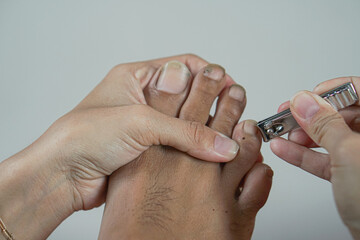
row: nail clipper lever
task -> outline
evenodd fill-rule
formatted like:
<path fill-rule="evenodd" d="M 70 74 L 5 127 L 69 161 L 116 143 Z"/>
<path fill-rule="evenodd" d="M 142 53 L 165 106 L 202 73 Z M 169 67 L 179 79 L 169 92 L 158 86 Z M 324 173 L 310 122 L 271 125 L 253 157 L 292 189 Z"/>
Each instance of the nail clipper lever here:
<path fill-rule="evenodd" d="M 299 127 L 298 123 L 296 121 L 293 117 L 291 113 L 290 108 L 279 113 L 257 123 L 257 125 L 261 132 L 264 142 L 267 142 L 276 137 L 282 136 L 290 131 Z M 355 89 L 352 83 L 346 83 L 319 96 L 328 102 L 334 109 L 339 110 L 350 106 L 356 103 L 359 99 Z"/>

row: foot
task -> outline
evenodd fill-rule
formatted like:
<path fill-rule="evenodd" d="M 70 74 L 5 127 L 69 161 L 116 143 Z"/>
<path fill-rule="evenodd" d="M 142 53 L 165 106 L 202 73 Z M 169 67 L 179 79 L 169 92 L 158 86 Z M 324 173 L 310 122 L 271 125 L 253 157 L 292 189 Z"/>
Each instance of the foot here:
<path fill-rule="evenodd" d="M 149 105 L 161 112 L 184 119 L 204 124 L 228 136 L 232 136 L 239 144 L 240 150 L 236 158 L 232 162 L 224 164 L 204 162 L 168 147 L 156 146 L 150 148 L 136 160 L 116 171 L 110 178 L 104 215 L 99 239 L 250 239 L 253 230 L 256 214 L 266 201 L 270 190 L 272 178 L 272 172 L 269 167 L 261 163 L 261 156 L 260 151 L 261 139 L 254 123 L 249 120 L 236 125 L 246 104 L 245 93 L 242 87 L 235 85 L 227 87 L 224 69 L 217 65 L 209 65 L 204 68 L 193 78 L 186 66 L 178 62 L 170 62 L 165 65 L 153 78 L 144 90 L 146 100 Z M 209 119 L 209 112 L 212 105 L 217 96 L 219 96 L 215 115 Z"/>

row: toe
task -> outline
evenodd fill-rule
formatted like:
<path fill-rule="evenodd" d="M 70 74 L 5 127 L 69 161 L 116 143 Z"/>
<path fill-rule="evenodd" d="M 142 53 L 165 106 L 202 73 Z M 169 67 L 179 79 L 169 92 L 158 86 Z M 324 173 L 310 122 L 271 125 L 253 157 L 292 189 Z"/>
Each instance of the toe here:
<path fill-rule="evenodd" d="M 266 202 L 268 198 L 272 183 L 273 172 L 270 167 L 265 164 L 261 163 L 256 163 L 253 167 L 247 174 L 244 180 L 244 184 L 239 198 L 239 203 L 241 211 L 247 216 L 256 216 L 257 212 L 263 207 Z"/>
<path fill-rule="evenodd" d="M 204 124 L 208 121 L 209 113 L 212 105 L 217 96 L 218 96 L 224 87 L 226 83 L 225 71 L 220 65 L 209 64 L 198 73 L 195 78 L 192 84 L 190 93 L 182 108 L 180 112 L 180 118 L 186 120 L 200 122 Z"/>
<path fill-rule="evenodd" d="M 260 150 L 262 141 L 261 136 L 256 126 L 256 122 L 251 120 L 247 120 L 238 124 L 235 128 L 233 134 L 233 138 L 238 144 L 240 148 L 238 154 L 234 160 L 224 165 L 223 172 L 222 171 L 224 184 L 229 191 L 229 194 L 234 196 L 236 193 L 239 185 L 247 173 L 259 159 Z"/>
<path fill-rule="evenodd" d="M 178 116 L 179 111 L 187 96 L 191 85 L 192 75 L 186 65 L 180 62 L 176 61 L 169 61 L 164 66 L 159 69 L 150 82 L 145 88 L 144 91 L 145 98 L 148 105 L 161 112 L 167 114 L 171 116 Z"/>
<path fill-rule="evenodd" d="M 227 136 L 231 136 L 233 130 L 236 124 L 239 120 L 242 114 L 246 104 L 245 89 L 238 85 L 233 85 L 225 89 L 219 98 L 217 105 L 215 116 L 211 120 L 209 126 L 213 129 L 222 133 Z"/>

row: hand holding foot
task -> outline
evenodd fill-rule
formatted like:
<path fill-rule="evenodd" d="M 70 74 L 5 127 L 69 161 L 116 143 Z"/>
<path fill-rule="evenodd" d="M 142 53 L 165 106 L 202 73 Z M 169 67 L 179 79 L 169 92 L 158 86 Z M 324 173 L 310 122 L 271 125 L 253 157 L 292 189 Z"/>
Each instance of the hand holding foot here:
<path fill-rule="evenodd" d="M 360 190 L 359 186 L 360 182 L 360 137 L 359 133 L 360 125 L 358 120 L 360 117 L 360 104 L 359 102 L 353 107 L 341 111 L 341 114 L 337 112 L 326 102 L 321 98 L 313 93 L 307 92 L 300 92 L 290 101 L 290 107 L 294 117 L 303 130 L 297 130 L 288 136 L 291 141 L 287 141 L 283 139 L 274 139 L 271 143 L 271 147 L 274 153 L 284 160 L 320 177 L 331 181 L 332 183 L 335 200 L 340 214 L 344 222 L 350 230 L 355 239 L 360 239 Z M 360 78 L 356 77 L 351 78 L 339 78 L 328 81 L 321 84 L 316 87 L 315 92 L 319 94 L 327 91 L 339 85 L 352 81 L 359 95 L 360 91 Z M 319 146 L 324 147 L 329 154 L 318 153 L 308 148 Z"/>
<path fill-rule="evenodd" d="M 43 136 L 26 149 L 0 164 L 0 216 L 17 239 L 44 239 L 67 217 L 77 210 L 86 210 L 100 205 L 104 202 L 107 186 L 107 176 L 122 166 L 133 160 L 152 145 L 166 145 L 171 146 L 196 157 L 212 161 L 228 161 L 234 158 L 238 150 L 236 142 L 200 124 L 175 118 L 159 112 L 146 105 L 143 89 L 154 75 L 164 74 L 165 69 L 159 69 L 164 62 L 175 60 L 179 62 L 172 62 L 173 70 L 166 72 L 170 75 L 181 70 L 183 78 L 190 78 L 191 74 L 207 64 L 204 60 L 192 55 L 185 55 L 176 57 L 145 62 L 120 65 L 114 68 L 98 86 L 73 110 L 55 122 Z M 180 89 L 187 87 L 186 80 L 172 83 L 162 82 L 160 77 L 157 87 L 170 93 L 181 92 L 183 97 L 187 92 Z M 227 76 L 227 84 L 231 83 L 231 79 Z M 185 67 L 185 63 L 189 66 L 190 71 Z"/>
<path fill-rule="evenodd" d="M 170 82 L 183 82 L 182 71 L 175 71 L 175 66 L 168 62 L 164 69 L 171 67 L 171 75 L 168 74 L 169 69 L 153 79 L 144 90 L 146 100 L 151 106 L 159 111 L 184 120 L 196 121 L 233 138 L 240 145 L 240 150 L 235 159 L 228 163 L 206 163 L 169 147 L 159 146 L 152 146 L 136 160 L 116 171 L 110 178 L 105 210 L 100 233 L 100 239 L 249 239 L 252 233 L 257 212 L 266 201 L 271 186 L 272 170 L 267 166 L 258 161 L 260 154 L 261 138 L 253 121 L 247 121 L 236 125 L 242 113 L 246 103 L 245 92 L 243 88 L 237 85 L 227 87 L 224 69 L 217 65 L 208 65 L 200 70 L 193 80 L 190 76 L 187 80 L 186 88 L 182 92 L 176 91 L 165 91 L 161 86 L 170 84 Z M 209 118 L 209 112 L 214 100 L 220 94 L 214 117 Z"/>

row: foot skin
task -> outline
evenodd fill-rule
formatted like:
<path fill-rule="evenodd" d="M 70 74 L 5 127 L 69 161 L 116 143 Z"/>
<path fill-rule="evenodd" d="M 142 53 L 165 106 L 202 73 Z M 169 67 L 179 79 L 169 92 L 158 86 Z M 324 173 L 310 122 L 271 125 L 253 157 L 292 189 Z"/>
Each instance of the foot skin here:
<path fill-rule="evenodd" d="M 168 147 L 156 146 L 152 147 L 136 160 L 116 171 L 110 178 L 105 210 L 100 233 L 100 239 L 250 239 L 253 231 L 256 214 L 266 202 L 271 186 L 273 172 L 269 167 L 262 163 L 260 151 L 261 138 L 253 121 L 247 121 L 236 125 L 246 105 L 245 90 L 236 84 L 227 88 L 224 69 L 217 65 L 209 65 L 204 68 L 193 78 L 186 66 L 178 62 L 170 62 L 165 65 L 153 78 L 144 90 L 146 100 L 149 105 L 161 112 L 184 119 L 205 124 L 227 136 L 231 136 L 238 142 L 240 149 L 235 160 L 225 164 L 213 163 L 207 163 L 191 157 L 184 153 Z M 209 112 L 212 105 L 217 96 L 219 96 L 215 115 L 209 119 Z"/>

